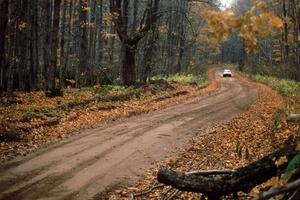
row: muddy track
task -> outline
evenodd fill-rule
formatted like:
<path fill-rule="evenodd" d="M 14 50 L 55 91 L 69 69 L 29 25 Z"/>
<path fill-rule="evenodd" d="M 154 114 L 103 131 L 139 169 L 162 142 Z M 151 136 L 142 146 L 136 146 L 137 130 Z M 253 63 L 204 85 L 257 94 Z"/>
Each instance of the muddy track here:
<path fill-rule="evenodd" d="M 87 130 L 79 135 L 39 151 L 24 158 L 18 158 L 0 166 L 0 199 L 6 200 L 61 199 L 91 199 L 100 192 L 121 182 L 131 182 L 137 180 L 151 164 L 173 154 L 176 150 L 184 145 L 203 128 L 215 123 L 231 119 L 235 115 L 246 110 L 257 97 L 257 90 L 249 87 L 233 78 L 221 78 L 221 72 L 217 71 L 216 76 L 221 86 L 219 90 L 211 96 L 195 98 L 184 103 L 161 110 L 109 123 L 92 130 Z"/>

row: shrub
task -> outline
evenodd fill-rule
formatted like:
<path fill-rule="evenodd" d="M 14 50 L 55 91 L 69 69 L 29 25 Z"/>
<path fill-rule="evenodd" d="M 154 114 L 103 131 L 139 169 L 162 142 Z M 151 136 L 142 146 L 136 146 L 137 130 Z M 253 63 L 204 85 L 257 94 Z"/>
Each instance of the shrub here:
<path fill-rule="evenodd" d="M 203 75 L 185 74 L 175 74 L 163 77 L 159 76 L 155 77 L 152 77 L 152 80 L 161 80 L 161 79 L 165 80 L 169 82 L 175 82 L 186 85 L 190 84 L 197 85 L 201 85 L 205 83 L 207 81 L 208 77 L 207 73 L 206 73 Z"/>
<path fill-rule="evenodd" d="M 52 109 L 48 108 L 44 110 L 44 115 L 48 117 L 55 117 L 56 115 L 54 111 Z"/>
<path fill-rule="evenodd" d="M 258 75 L 248 74 L 243 73 L 243 75 L 257 82 L 259 82 L 269 86 L 270 87 L 275 90 L 278 91 L 285 100 L 286 106 L 286 112 L 296 112 L 296 113 L 300 112 L 300 102 L 299 104 L 300 96 L 300 83 L 295 81 L 284 79 L 280 79 L 275 77 Z"/>

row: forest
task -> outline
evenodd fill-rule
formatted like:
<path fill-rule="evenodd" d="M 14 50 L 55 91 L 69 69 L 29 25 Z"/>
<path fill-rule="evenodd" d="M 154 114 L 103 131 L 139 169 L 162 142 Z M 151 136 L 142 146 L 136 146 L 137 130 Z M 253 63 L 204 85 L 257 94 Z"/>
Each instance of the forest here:
<path fill-rule="evenodd" d="M 271 198 L 297 200 L 300 196 L 300 0 L 0 0 L 0 199 L 37 199 L 42 198 L 69 199 L 101 199 L 118 200 L 159 199 L 163 200 L 178 199 L 267 199 Z"/>
<path fill-rule="evenodd" d="M 267 9 L 282 20 L 282 32 L 270 35 L 267 30 L 261 33 L 263 22 L 254 19 L 256 11 L 249 14 L 253 1 L 237 0 L 231 5 L 236 16 L 249 16 L 244 21 L 246 36 L 255 41 L 256 52 L 251 54 L 246 52 L 248 38 L 240 38 L 238 31 L 228 34 L 224 34 L 229 40 L 224 39 L 215 41 L 213 37 L 216 32 L 225 30 L 207 28 L 207 17 L 202 12 L 208 9 L 218 10 L 221 2 L 215 1 L 162 0 L 144 1 L 68 0 L 47 0 L 35 1 L 23 0 L 19 1 L 9 0 L 1 0 L 0 48 L 1 66 L 0 91 L 33 91 L 38 90 L 57 91 L 68 86 L 80 88 L 100 84 L 111 84 L 118 81 L 123 85 L 133 85 L 137 82 L 146 82 L 151 76 L 160 75 L 165 75 L 190 71 L 205 71 L 206 64 L 210 62 L 227 62 L 238 63 L 242 66 L 251 66 L 250 70 L 256 73 L 264 73 L 299 80 L 300 69 L 299 36 L 299 1 L 266 1 Z M 226 17 L 220 23 L 230 26 Z M 221 45 L 221 53 L 214 50 Z"/>
<path fill-rule="evenodd" d="M 145 82 L 150 76 L 184 72 L 203 62 L 209 53 L 201 54 L 197 50 L 205 44 L 196 43 L 196 35 L 195 28 L 204 23 L 196 11 L 188 17 L 189 10 L 194 9 L 188 1 L 130 1 L 78 0 L 63 1 L 59 0 L 51 1 L 17 1 L 1 0 L 1 91 L 32 91 L 36 90 L 55 91 L 70 85 L 78 88 L 102 84 L 111 84 L 121 79 L 120 83 L 124 85 L 134 85 L 137 81 Z M 191 21 L 190 17 L 196 19 Z"/>

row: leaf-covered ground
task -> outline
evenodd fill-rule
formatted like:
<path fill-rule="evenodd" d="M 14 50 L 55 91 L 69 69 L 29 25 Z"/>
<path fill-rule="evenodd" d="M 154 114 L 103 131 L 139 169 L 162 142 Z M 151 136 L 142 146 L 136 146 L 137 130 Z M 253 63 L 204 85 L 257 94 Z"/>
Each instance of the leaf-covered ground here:
<path fill-rule="evenodd" d="M 300 113 L 300 83 L 295 81 L 285 79 L 281 79 L 274 77 L 257 75 L 249 74 L 242 73 L 242 75 L 246 76 L 252 80 L 265 84 L 277 91 L 278 91 L 280 95 L 284 98 L 285 105 L 284 106 L 284 110 L 289 113 Z"/>
<path fill-rule="evenodd" d="M 212 81 L 208 84 L 205 79 L 197 80 L 193 77 L 186 77 L 178 81 L 181 83 L 175 82 L 178 77 L 173 80 L 156 80 L 150 83 L 137 88 L 125 88 L 112 86 L 88 88 L 79 90 L 77 89 L 70 89 L 66 91 L 64 97 L 50 98 L 46 98 L 43 92 L 21 93 L 17 93 L 12 96 L 1 97 L 0 106 L 0 160 L 9 160 L 19 155 L 24 156 L 46 144 L 52 143 L 78 133 L 83 129 L 95 127 L 104 122 L 130 116 L 155 110 L 179 103 L 193 97 L 201 95 L 207 95 L 218 89 L 218 83 L 212 79 L 214 72 L 210 71 L 209 76 Z"/>
<path fill-rule="evenodd" d="M 300 130 L 299 124 L 288 124 L 282 114 L 282 110 L 284 106 L 284 102 L 282 98 L 278 93 L 266 86 L 261 84 L 251 82 L 237 74 L 236 77 L 245 83 L 259 89 L 259 96 L 255 103 L 250 107 L 249 111 L 239 115 L 227 122 L 202 131 L 178 155 L 154 166 L 145 174 L 145 178 L 134 186 L 122 190 L 118 190 L 106 196 L 101 194 L 98 199 L 109 198 L 111 200 L 128 199 L 133 193 L 138 194 L 151 188 L 156 183 L 156 175 L 159 168 L 168 168 L 177 171 L 185 172 L 188 171 L 212 169 L 236 168 L 247 165 L 249 163 L 263 157 L 285 143 L 291 142 L 294 140 L 299 140 Z M 200 199 L 200 194 L 180 192 L 166 186 L 156 188 L 146 194 L 140 195 L 134 199 L 159 199 L 163 197 L 167 199 L 173 195 L 180 199 Z M 251 195 L 258 193 L 260 188 L 254 188 Z M 249 194 L 240 194 L 245 198 L 249 197 Z"/>

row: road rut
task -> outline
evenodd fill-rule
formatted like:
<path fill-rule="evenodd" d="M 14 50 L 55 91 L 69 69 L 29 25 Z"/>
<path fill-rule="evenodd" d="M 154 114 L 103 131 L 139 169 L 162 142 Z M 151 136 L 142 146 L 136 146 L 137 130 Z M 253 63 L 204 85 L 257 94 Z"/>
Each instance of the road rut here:
<path fill-rule="evenodd" d="M 216 78 L 220 83 L 220 89 L 211 96 L 194 98 L 184 103 L 161 110 L 109 123 L 95 129 L 83 131 L 81 134 L 41 150 L 26 157 L 13 160 L 0 166 L 0 199 L 26 200 L 41 199 L 53 200 L 60 199 L 91 199 L 96 195 L 110 187 L 121 182 L 131 182 L 136 180 L 154 163 L 175 153 L 177 148 L 182 147 L 203 128 L 211 124 L 229 120 L 237 114 L 247 110 L 257 97 L 257 90 L 245 85 L 234 78 L 222 78 L 222 71 L 216 71 Z"/>

